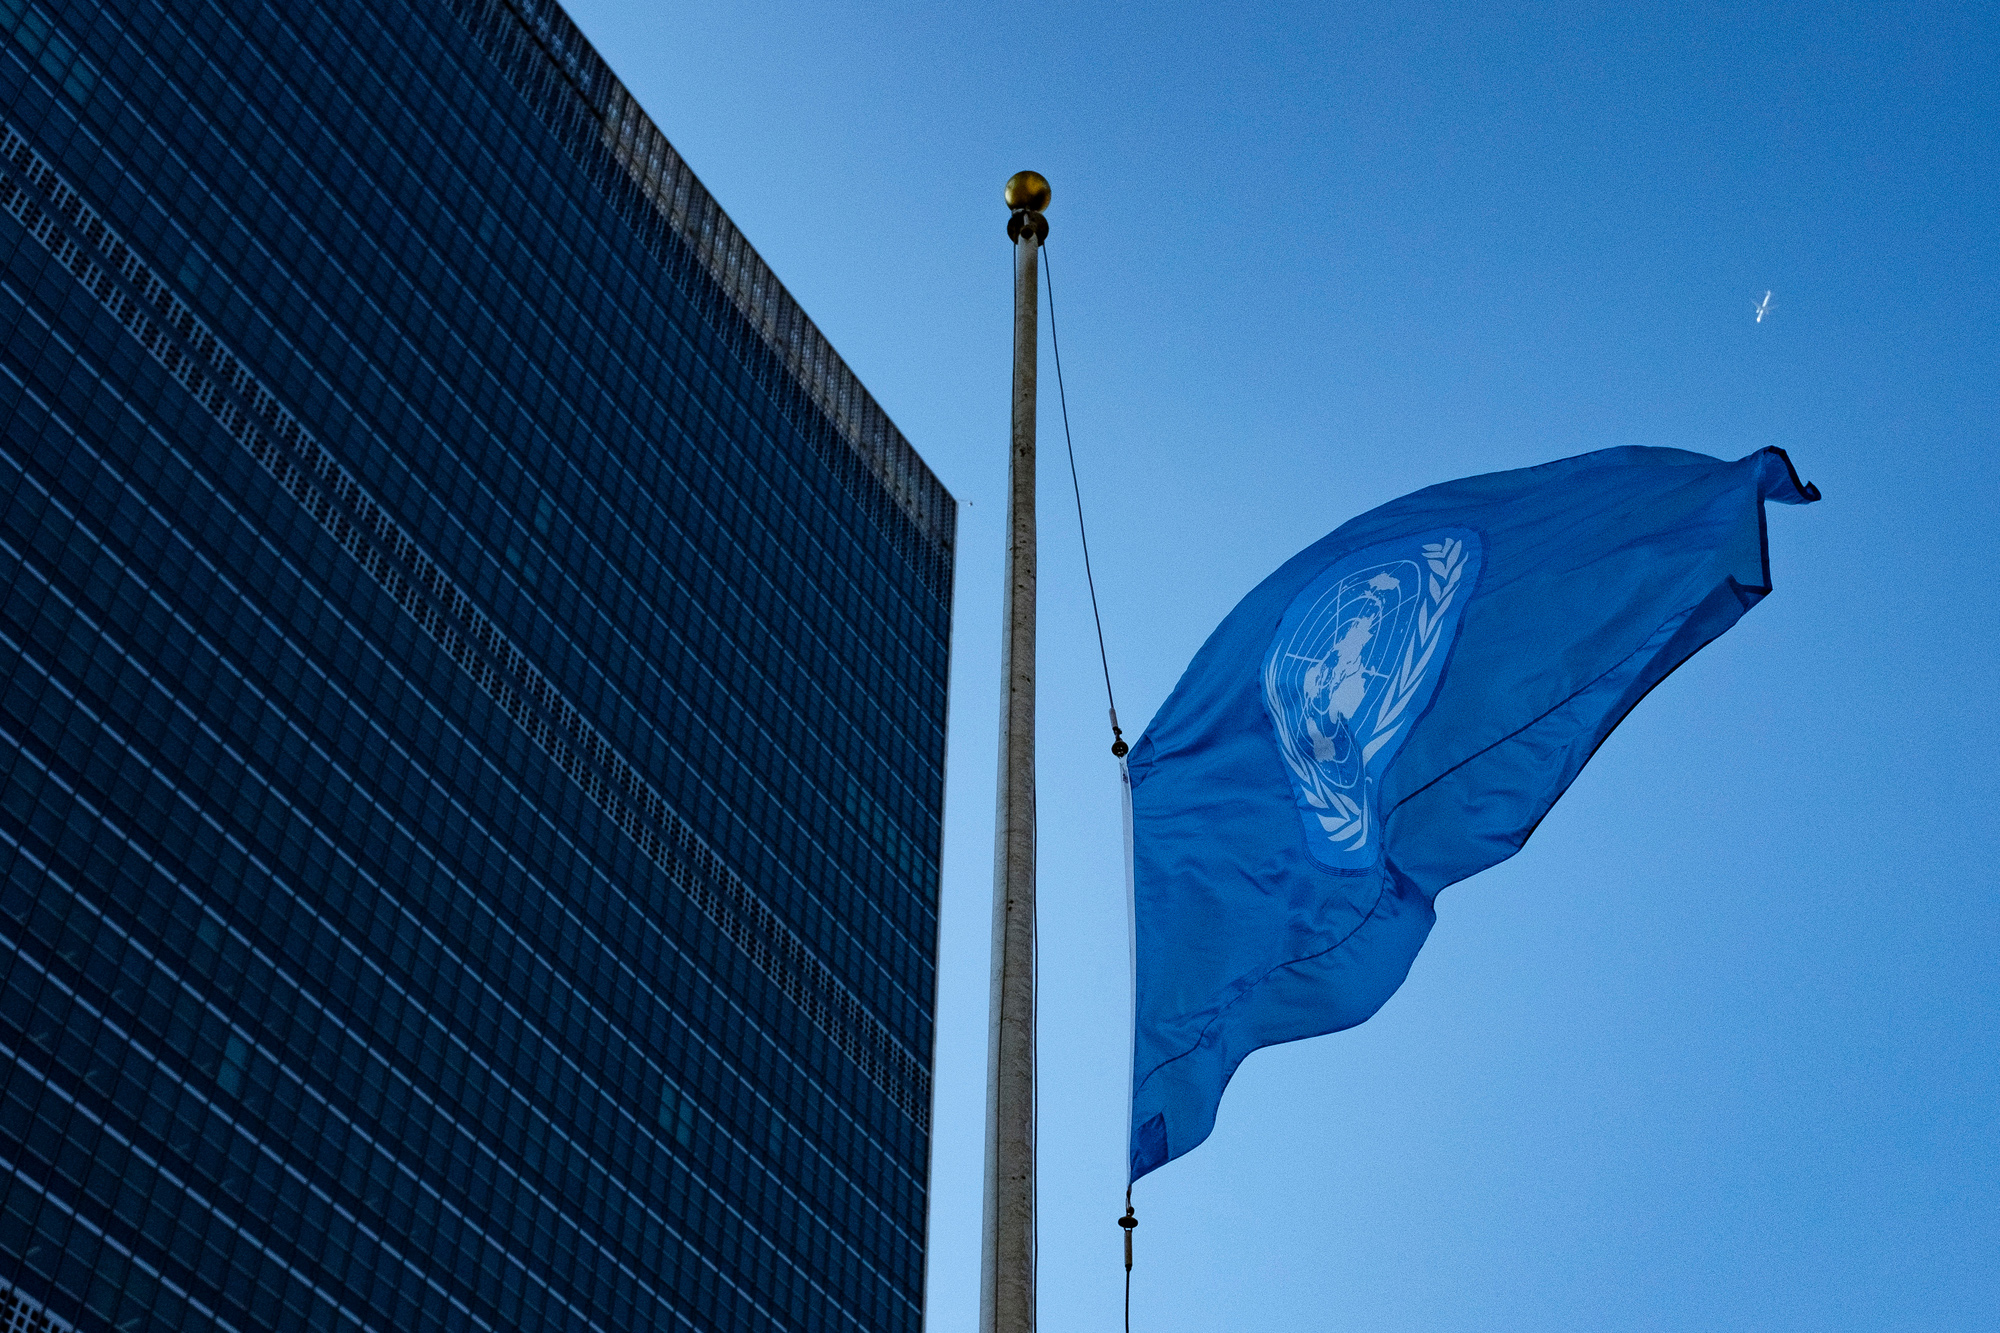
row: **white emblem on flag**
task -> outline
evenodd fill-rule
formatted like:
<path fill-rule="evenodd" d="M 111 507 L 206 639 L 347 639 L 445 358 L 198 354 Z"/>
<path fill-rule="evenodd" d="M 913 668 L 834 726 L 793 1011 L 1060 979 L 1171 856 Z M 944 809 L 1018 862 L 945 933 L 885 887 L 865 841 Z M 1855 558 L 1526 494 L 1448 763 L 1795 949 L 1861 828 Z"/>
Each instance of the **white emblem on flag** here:
<path fill-rule="evenodd" d="M 1477 564 L 1477 536 L 1457 529 L 1371 547 L 1337 562 L 1298 595 L 1284 616 L 1264 663 L 1264 699 L 1305 823 L 1308 845 L 1315 859 L 1335 869 L 1363 869 L 1377 859 L 1379 835 L 1374 797 L 1375 780 L 1425 708 L 1448 653 Z"/>

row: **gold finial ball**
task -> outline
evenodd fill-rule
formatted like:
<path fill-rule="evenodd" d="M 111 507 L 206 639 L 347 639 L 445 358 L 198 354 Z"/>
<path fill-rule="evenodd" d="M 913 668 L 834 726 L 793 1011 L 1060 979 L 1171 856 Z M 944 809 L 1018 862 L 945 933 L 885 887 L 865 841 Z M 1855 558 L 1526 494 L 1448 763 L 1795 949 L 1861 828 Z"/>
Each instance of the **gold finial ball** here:
<path fill-rule="evenodd" d="M 1051 188 L 1047 180 L 1038 173 L 1031 171 L 1020 171 L 1011 176 L 1005 185 L 1005 200 L 1010 210 L 1040 212 L 1046 210 L 1051 200 Z"/>

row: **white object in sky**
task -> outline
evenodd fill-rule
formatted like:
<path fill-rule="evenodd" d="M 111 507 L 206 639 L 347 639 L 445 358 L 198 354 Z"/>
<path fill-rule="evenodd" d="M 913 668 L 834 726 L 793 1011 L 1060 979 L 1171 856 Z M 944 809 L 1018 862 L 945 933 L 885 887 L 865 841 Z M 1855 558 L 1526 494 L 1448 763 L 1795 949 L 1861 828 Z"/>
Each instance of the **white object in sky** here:
<path fill-rule="evenodd" d="M 1755 308 L 1755 322 L 1760 323 L 1769 310 L 1772 295 L 1771 291 L 1767 290 L 1762 300 Z"/>

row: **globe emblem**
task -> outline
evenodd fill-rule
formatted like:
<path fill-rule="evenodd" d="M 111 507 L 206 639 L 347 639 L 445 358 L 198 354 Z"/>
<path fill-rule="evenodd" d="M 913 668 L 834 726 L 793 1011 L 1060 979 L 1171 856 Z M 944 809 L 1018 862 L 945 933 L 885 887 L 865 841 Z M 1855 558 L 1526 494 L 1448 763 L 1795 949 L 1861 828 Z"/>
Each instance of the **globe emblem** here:
<path fill-rule="evenodd" d="M 1379 661 L 1404 627 L 1405 583 L 1414 580 L 1415 568 L 1401 561 L 1405 567 L 1363 571 L 1343 581 L 1321 600 L 1316 614 L 1306 618 L 1309 631 L 1288 655 L 1301 669 L 1280 676 L 1296 675 L 1292 741 L 1298 757 L 1313 766 L 1326 788 L 1349 791 L 1360 783 L 1363 766 L 1362 745 L 1356 740 L 1354 720 L 1369 700 L 1372 685 L 1387 677 Z"/>
<path fill-rule="evenodd" d="M 1434 687 L 1463 609 L 1465 579 L 1477 571 L 1477 534 L 1453 530 L 1371 547 L 1336 562 L 1296 596 L 1283 617 L 1264 662 L 1264 698 L 1314 858 L 1334 868 L 1353 869 L 1372 864 L 1377 849 L 1374 777 L 1392 758 Z"/>

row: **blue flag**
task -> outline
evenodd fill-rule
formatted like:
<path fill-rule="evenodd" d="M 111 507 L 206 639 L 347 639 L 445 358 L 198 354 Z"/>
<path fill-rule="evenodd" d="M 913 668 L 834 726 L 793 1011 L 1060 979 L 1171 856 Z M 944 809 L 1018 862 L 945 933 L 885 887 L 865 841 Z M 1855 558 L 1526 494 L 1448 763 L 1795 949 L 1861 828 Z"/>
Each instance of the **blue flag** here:
<path fill-rule="evenodd" d="M 1408 495 L 1351 521 L 1295 557 L 1243 599 L 1207 641 L 1128 758 L 1136 982 L 1130 1176 L 1134 1180 L 1204 1141 L 1232 1072 L 1256 1048 L 1353 1027 L 1373 1015 L 1402 982 L 1431 927 L 1439 890 L 1513 855 L 1624 714 L 1668 674 L 1770 591 L 1763 502 L 1804 503 L 1820 498 L 1775 448 L 1732 462 L 1666 448 L 1616 448 L 1527 469 L 1457 480 Z"/>

